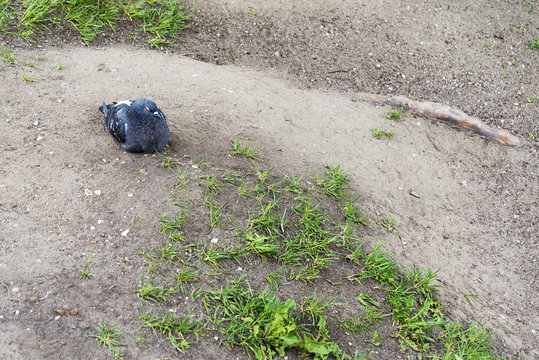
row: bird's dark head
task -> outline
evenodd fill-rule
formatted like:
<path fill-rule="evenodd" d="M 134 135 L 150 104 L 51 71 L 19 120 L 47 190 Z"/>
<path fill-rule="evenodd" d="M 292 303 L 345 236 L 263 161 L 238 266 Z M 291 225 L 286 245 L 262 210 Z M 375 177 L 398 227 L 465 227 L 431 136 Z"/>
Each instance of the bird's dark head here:
<path fill-rule="evenodd" d="M 148 119 L 153 118 L 156 120 L 161 120 L 165 123 L 165 117 L 161 110 L 157 106 L 154 102 L 148 99 L 143 98 L 139 98 L 132 103 L 131 106 L 136 113 Z"/>

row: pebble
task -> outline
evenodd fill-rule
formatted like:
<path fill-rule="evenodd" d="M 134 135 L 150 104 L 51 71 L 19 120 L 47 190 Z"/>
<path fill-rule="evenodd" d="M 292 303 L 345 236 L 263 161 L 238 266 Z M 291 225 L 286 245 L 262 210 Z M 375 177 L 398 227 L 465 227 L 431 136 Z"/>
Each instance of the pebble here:
<path fill-rule="evenodd" d="M 39 125 L 39 121 L 35 120 L 37 121 L 35 121 L 32 123 L 34 126 L 38 126 Z"/>
<path fill-rule="evenodd" d="M 129 232 L 129 229 L 124 230 L 121 234 L 122 236 L 126 237 Z"/>
<path fill-rule="evenodd" d="M 36 141 L 39 141 L 43 139 L 43 138 L 40 134 L 38 137 L 37 135 Z"/>
<path fill-rule="evenodd" d="M 216 243 L 220 240 L 217 238 L 212 238 L 211 241 L 211 243 Z"/>
<path fill-rule="evenodd" d="M 84 192 L 86 196 L 91 196 L 93 194 L 91 190 L 87 189 L 85 189 Z"/>
<path fill-rule="evenodd" d="M 94 190 L 94 194 L 99 195 L 97 196 L 101 195 L 102 191 L 101 193 L 101 190 Z"/>
<path fill-rule="evenodd" d="M 420 197 L 416 192 L 412 190 L 412 191 L 409 192 L 410 195 L 416 198 L 420 198 Z"/>

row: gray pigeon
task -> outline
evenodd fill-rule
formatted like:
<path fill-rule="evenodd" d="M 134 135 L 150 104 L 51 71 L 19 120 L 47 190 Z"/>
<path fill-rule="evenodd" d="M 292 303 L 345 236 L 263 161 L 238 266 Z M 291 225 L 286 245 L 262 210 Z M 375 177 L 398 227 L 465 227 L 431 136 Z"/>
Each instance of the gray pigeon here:
<path fill-rule="evenodd" d="M 113 137 L 120 142 L 124 149 L 129 152 L 143 152 L 152 153 L 155 151 L 162 151 L 168 141 L 171 134 L 166 122 L 165 116 L 153 101 L 144 98 L 140 98 L 136 100 L 122 101 L 108 105 L 104 103 L 98 108 L 105 116 L 105 123 L 108 130 Z"/>

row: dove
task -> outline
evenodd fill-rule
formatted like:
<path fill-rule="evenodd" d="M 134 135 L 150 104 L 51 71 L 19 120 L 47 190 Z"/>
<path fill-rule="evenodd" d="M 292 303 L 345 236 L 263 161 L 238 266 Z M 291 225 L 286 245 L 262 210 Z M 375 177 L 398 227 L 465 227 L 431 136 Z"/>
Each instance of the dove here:
<path fill-rule="evenodd" d="M 143 152 L 152 153 L 156 151 L 161 152 L 167 143 L 170 136 L 170 131 L 167 125 L 165 116 L 153 101 L 143 98 L 138 98 L 140 99 L 115 102 L 108 105 L 103 101 L 103 105 L 98 108 L 104 114 L 106 127 L 110 133 L 123 147 L 127 152 Z"/>

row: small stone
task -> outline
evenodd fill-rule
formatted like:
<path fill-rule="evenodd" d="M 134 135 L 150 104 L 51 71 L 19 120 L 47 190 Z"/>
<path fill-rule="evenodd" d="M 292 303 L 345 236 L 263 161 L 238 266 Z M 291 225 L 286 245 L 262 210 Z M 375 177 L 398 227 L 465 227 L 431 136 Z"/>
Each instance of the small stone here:
<path fill-rule="evenodd" d="M 126 237 L 128 235 L 129 231 L 129 229 L 124 230 L 121 234 L 122 236 Z"/>
<path fill-rule="evenodd" d="M 128 197 L 133 197 L 133 193 L 129 192 L 127 194 Z"/>
<path fill-rule="evenodd" d="M 50 155 L 54 155 L 54 151 L 50 151 L 49 153 Z"/>
<path fill-rule="evenodd" d="M 59 315 L 63 315 L 65 314 L 65 310 L 60 308 L 55 308 L 57 309 L 53 309 L 55 310 L 53 311 Z"/>
<path fill-rule="evenodd" d="M 97 223 L 99 224 L 101 224 L 105 221 L 103 220 L 98 220 Z"/>
<path fill-rule="evenodd" d="M 13 287 L 11 291 L 14 293 L 18 292 L 19 290 L 19 288 L 18 287 L 14 287 L 14 289 Z"/>
<path fill-rule="evenodd" d="M 28 299 L 29 302 L 38 302 L 40 300 L 39 297 L 34 295 L 35 296 L 30 296 Z"/>
<path fill-rule="evenodd" d="M 99 196 L 99 194 L 100 196 L 102 192 L 100 191 L 102 190 L 94 190 L 94 194 Z"/>
<path fill-rule="evenodd" d="M 59 315 L 58 315 L 53 319 L 55 320 L 59 320 L 61 316 Z"/>
<path fill-rule="evenodd" d="M 84 192 L 86 196 L 91 196 L 93 194 L 91 190 L 87 189 L 85 189 Z"/>
<path fill-rule="evenodd" d="M 412 191 L 409 192 L 410 195 L 416 198 L 420 198 L 420 197 L 416 192 L 412 190 Z"/>
<path fill-rule="evenodd" d="M 38 126 L 39 125 L 39 121 L 35 120 L 37 121 L 35 121 L 32 123 L 34 126 Z"/>
<path fill-rule="evenodd" d="M 214 244 L 218 242 L 220 240 L 217 238 L 212 238 L 211 241 L 211 243 L 215 243 Z"/>
<path fill-rule="evenodd" d="M 43 139 L 44 138 L 40 135 L 38 135 L 36 139 L 36 141 L 39 141 Z"/>
<path fill-rule="evenodd" d="M 69 315 L 74 316 L 78 314 L 79 312 L 78 308 L 73 308 L 69 310 Z"/>

